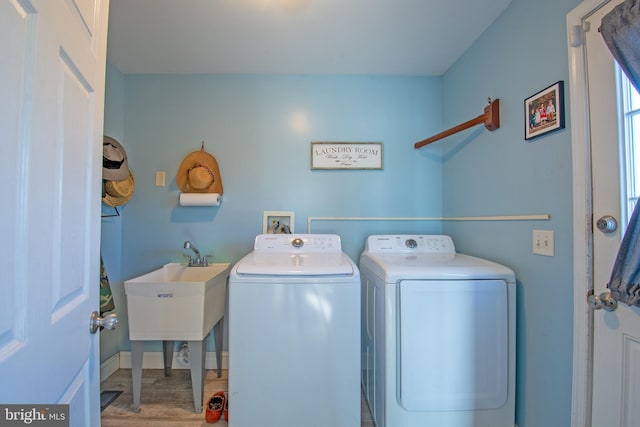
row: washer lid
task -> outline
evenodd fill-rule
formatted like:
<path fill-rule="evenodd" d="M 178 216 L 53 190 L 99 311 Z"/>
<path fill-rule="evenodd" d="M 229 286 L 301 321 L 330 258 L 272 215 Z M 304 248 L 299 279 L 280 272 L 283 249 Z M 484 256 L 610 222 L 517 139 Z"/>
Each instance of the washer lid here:
<path fill-rule="evenodd" d="M 239 261 L 236 270 L 238 275 L 288 276 L 350 276 L 354 274 L 354 265 L 347 255 L 341 252 L 288 253 L 284 252 L 262 252 L 254 251 L 249 254 Z"/>

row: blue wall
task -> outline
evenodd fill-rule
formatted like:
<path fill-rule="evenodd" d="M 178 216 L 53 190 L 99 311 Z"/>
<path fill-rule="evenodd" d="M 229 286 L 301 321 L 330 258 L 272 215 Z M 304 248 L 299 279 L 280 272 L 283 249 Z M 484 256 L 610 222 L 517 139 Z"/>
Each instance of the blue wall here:
<path fill-rule="evenodd" d="M 295 232 L 306 232 L 307 216 L 345 216 L 410 217 L 439 216 L 442 211 L 442 168 L 440 148 L 434 146 L 419 152 L 414 150 L 413 143 L 441 127 L 442 79 L 437 77 L 196 75 L 124 75 L 124 135 L 121 140 L 127 151 L 130 167 L 135 175 L 136 189 L 129 203 L 122 208 L 119 280 L 111 280 L 118 301 L 124 300 L 122 281 L 159 267 L 168 262 L 184 260 L 183 241 L 190 240 L 204 253 L 214 253 L 214 261 L 233 263 L 252 250 L 254 237 L 262 231 L 263 211 L 295 211 Z M 179 190 L 175 182 L 175 174 L 183 158 L 189 153 L 199 149 L 201 140 L 218 161 L 224 186 L 223 203 L 218 207 L 182 207 L 178 205 Z M 332 171 L 310 170 L 310 141 L 379 141 L 384 146 L 384 169 L 369 171 Z M 342 237 L 344 250 L 356 261 L 369 234 L 385 232 L 441 232 L 440 222 L 338 222 L 315 222 L 311 231 L 315 233 L 337 233 Z M 123 303 L 120 307 L 121 327 L 121 350 L 129 350 L 126 315 Z M 154 187 L 155 171 L 166 171 L 167 187 Z M 103 247 L 111 239 L 103 233 Z M 147 345 L 147 350 L 160 350 L 159 346 Z"/>
<path fill-rule="evenodd" d="M 570 425 L 571 413 L 573 282 L 572 189 L 570 111 L 567 116 L 567 128 L 530 141 L 524 141 L 524 99 L 560 80 L 565 81 L 565 107 L 569 107 L 566 15 L 579 1 L 542 0 L 538 1 L 516 0 L 444 76 L 443 120 L 448 127 L 479 114 L 487 97 L 499 98 L 501 105 L 501 128 L 491 133 L 482 127 L 458 135 L 443 142 L 443 203 L 445 216 L 551 214 L 551 221 L 444 223 L 444 231 L 453 237 L 459 251 L 491 259 L 511 267 L 517 275 L 517 420 L 520 427 L 564 427 Z M 532 255 L 532 229 L 554 230 L 555 236 L 555 257 Z"/>

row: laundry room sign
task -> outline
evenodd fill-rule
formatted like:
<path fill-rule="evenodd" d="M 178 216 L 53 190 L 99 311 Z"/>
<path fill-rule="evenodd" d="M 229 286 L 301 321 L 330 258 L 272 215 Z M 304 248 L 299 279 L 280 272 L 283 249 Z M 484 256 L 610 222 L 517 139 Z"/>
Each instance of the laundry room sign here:
<path fill-rule="evenodd" d="M 373 169 L 383 169 L 383 150 L 382 143 L 378 142 L 311 142 L 311 169 L 350 169 L 354 170 Z"/>

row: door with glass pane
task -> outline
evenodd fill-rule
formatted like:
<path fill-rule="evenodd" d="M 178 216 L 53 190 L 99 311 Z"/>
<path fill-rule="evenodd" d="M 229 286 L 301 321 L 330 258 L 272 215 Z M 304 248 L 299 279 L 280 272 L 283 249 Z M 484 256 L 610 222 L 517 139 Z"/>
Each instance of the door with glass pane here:
<path fill-rule="evenodd" d="M 640 98 L 622 85 L 623 78 L 598 31 L 602 17 L 621 1 L 613 0 L 592 14 L 586 21 L 585 43 L 590 132 L 593 228 L 592 232 L 593 268 L 593 293 L 605 300 L 608 294 L 606 287 L 628 218 L 637 198 L 637 159 L 634 127 L 640 131 L 640 118 L 635 110 L 640 106 Z M 621 304 L 609 311 L 605 307 L 593 310 L 593 382 L 592 427 L 631 426 L 640 426 L 640 326 L 640 310 Z"/>

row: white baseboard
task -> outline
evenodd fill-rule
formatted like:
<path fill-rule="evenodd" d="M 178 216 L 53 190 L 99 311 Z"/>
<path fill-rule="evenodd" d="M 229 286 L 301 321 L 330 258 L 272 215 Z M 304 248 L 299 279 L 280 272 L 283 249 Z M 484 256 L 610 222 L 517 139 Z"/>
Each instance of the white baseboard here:
<path fill-rule="evenodd" d="M 120 367 L 120 357 L 119 353 L 118 352 L 100 364 L 100 381 L 103 381 L 117 371 Z"/>
<path fill-rule="evenodd" d="M 103 381 L 119 369 L 131 369 L 131 351 L 124 352 L 120 351 L 108 359 L 101 364 L 100 372 L 101 382 Z M 143 369 L 164 369 L 163 352 L 143 352 Z M 207 352 L 205 359 L 205 369 L 217 369 L 217 360 L 215 352 Z M 173 356 L 172 369 L 188 369 L 190 368 L 177 360 L 178 353 L 176 350 Z M 228 352 L 222 352 L 222 369 L 228 369 Z"/>
<path fill-rule="evenodd" d="M 163 352 L 143 352 L 143 369 L 164 369 Z M 121 351 L 119 354 L 119 367 L 125 369 L 131 369 L 131 351 Z M 216 352 L 207 352 L 205 358 L 205 369 L 217 369 Z M 173 356 L 172 369 L 189 369 L 189 366 L 186 366 L 177 360 L 178 353 L 176 350 Z M 223 351 L 222 358 L 222 369 L 228 369 L 228 353 Z"/>

